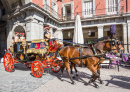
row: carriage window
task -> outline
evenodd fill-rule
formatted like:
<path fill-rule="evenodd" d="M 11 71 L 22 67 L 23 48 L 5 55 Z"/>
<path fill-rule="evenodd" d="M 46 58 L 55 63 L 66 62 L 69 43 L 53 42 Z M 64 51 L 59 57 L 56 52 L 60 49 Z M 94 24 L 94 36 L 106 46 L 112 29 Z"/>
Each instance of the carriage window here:
<path fill-rule="evenodd" d="M 45 47 L 45 42 L 41 42 L 40 45 L 40 49 L 44 49 Z"/>
<path fill-rule="evenodd" d="M 35 43 L 31 43 L 30 48 L 35 48 Z"/>
<path fill-rule="evenodd" d="M 95 32 L 91 32 L 91 36 L 90 34 L 89 37 L 95 37 Z"/>

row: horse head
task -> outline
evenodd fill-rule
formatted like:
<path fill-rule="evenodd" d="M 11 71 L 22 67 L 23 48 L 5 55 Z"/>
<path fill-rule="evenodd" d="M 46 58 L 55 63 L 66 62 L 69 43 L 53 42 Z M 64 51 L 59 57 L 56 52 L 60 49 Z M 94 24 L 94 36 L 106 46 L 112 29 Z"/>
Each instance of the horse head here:
<path fill-rule="evenodd" d="M 115 40 L 111 39 L 108 37 L 101 37 L 103 38 L 98 38 L 100 39 L 96 40 L 97 44 L 96 42 L 95 47 L 96 48 L 101 51 L 103 50 L 104 51 L 116 54 L 117 52 L 117 46 Z"/>
<path fill-rule="evenodd" d="M 116 47 L 118 51 L 118 53 L 123 53 L 124 52 L 124 48 L 121 43 L 121 41 L 117 40 L 116 41 Z"/>

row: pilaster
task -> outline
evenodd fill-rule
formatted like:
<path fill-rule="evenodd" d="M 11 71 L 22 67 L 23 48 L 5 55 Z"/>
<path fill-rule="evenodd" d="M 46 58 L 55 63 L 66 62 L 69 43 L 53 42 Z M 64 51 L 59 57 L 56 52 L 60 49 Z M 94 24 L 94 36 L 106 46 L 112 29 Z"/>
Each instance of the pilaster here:
<path fill-rule="evenodd" d="M 128 51 L 130 54 L 130 21 L 128 24 L 128 45 L 129 43 L 128 47 Z"/>
<path fill-rule="evenodd" d="M 104 37 L 103 36 L 103 26 L 98 26 L 98 38 Z"/>
<path fill-rule="evenodd" d="M 127 24 L 125 24 L 127 23 L 123 24 L 123 42 L 125 45 L 124 44 L 125 53 L 127 53 L 127 44 L 126 46 L 127 42 Z"/>
<path fill-rule="evenodd" d="M 44 29 L 43 31 L 44 25 L 43 27 L 43 22 L 39 22 L 39 39 L 43 39 L 44 35 L 43 37 L 44 33 Z"/>

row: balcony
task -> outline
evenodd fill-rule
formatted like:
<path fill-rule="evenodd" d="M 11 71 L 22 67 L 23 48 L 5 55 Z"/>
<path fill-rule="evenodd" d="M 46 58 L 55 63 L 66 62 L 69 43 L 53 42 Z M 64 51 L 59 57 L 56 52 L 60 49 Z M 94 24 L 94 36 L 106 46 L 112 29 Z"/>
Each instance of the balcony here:
<path fill-rule="evenodd" d="M 43 4 L 43 9 L 51 15 L 57 19 L 60 20 L 62 19 L 62 16 L 56 12 L 56 11 L 46 4 L 44 6 Z"/>
<path fill-rule="evenodd" d="M 47 5 L 43 5 L 43 9 L 51 15 L 57 19 L 61 21 L 69 21 L 74 20 L 77 14 L 79 14 L 82 20 L 83 19 L 85 18 L 85 19 L 89 18 L 88 19 L 92 18 L 101 17 L 106 17 L 110 16 L 108 17 L 116 15 L 119 16 L 119 15 L 124 13 L 124 6 L 117 7 L 113 7 L 101 9 L 96 9 L 94 10 L 90 9 L 92 10 L 87 10 L 80 12 L 70 13 L 63 15 L 58 14 L 56 11 L 49 6 Z"/>

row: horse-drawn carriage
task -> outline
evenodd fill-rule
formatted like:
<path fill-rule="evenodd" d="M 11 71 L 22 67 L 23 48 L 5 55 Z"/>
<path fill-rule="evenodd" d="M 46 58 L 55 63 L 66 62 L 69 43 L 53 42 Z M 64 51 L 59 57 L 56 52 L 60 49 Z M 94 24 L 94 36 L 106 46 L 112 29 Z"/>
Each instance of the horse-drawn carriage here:
<path fill-rule="evenodd" d="M 6 71 L 11 72 L 14 68 L 14 64 L 17 63 L 23 63 L 29 68 L 31 68 L 32 72 L 32 74 L 36 77 L 40 77 L 42 76 L 38 74 L 40 74 L 44 73 L 43 72 L 43 68 L 49 68 L 50 67 L 53 72 L 59 72 L 61 67 L 60 63 L 54 62 L 59 59 L 57 58 L 56 57 L 54 53 L 56 53 L 57 49 L 61 47 L 63 45 L 58 43 L 57 44 L 53 44 L 49 46 L 48 42 L 44 41 L 46 40 L 40 39 L 38 40 L 28 41 L 25 40 L 21 42 L 15 42 L 12 48 L 11 50 L 10 48 L 10 53 L 6 53 L 4 56 L 4 66 Z M 40 66 L 41 64 L 40 68 L 42 68 L 42 69 L 39 69 L 39 64 Z"/>
<path fill-rule="evenodd" d="M 55 44 L 48 46 L 48 43 L 42 39 L 40 40 L 33 40 L 32 42 L 24 41 L 20 43 L 15 43 L 13 47 L 12 54 L 8 53 L 5 54 L 4 59 L 4 66 L 6 70 L 7 71 L 9 72 L 13 70 L 14 66 L 14 63 L 23 62 L 21 63 L 27 64 L 25 65 L 31 64 L 31 68 L 32 74 L 36 77 L 41 77 L 43 73 L 43 68 L 48 68 L 50 67 L 53 72 L 57 72 L 61 70 L 61 80 L 62 78 L 62 74 L 65 67 L 66 67 L 67 71 L 72 82 L 73 85 L 74 83 L 74 82 L 70 73 L 70 67 L 72 72 L 72 68 L 75 67 L 76 64 L 81 65 L 85 65 L 92 73 L 92 77 L 89 82 L 89 83 L 93 82 L 96 88 L 97 87 L 99 86 L 94 82 L 98 77 L 101 84 L 102 82 L 102 80 L 100 78 L 100 65 L 103 61 L 103 59 L 106 59 L 105 57 L 105 53 L 103 52 L 113 52 L 113 53 L 117 52 L 118 48 L 120 50 L 121 47 L 119 47 L 118 41 L 103 37 L 104 38 L 99 39 L 94 43 L 96 44 L 92 44 L 89 46 L 84 46 L 86 47 L 81 46 L 75 47 L 77 46 L 68 46 L 61 48 L 62 46 L 62 44 Z M 56 53 L 57 52 L 58 52 L 62 59 L 63 60 L 58 60 Z M 63 61 L 63 65 L 61 69 L 61 62 L 59 61 Z M 69 62 L 71 62 L 71 64 L 69 67 Z M 19 48 L 23 47 L 22 48 L 22 49 Z M 111 58 L 107 58 L 108 59 L 110 59 Z M 59 49 L 60 47 L 60 51 Z"/>

